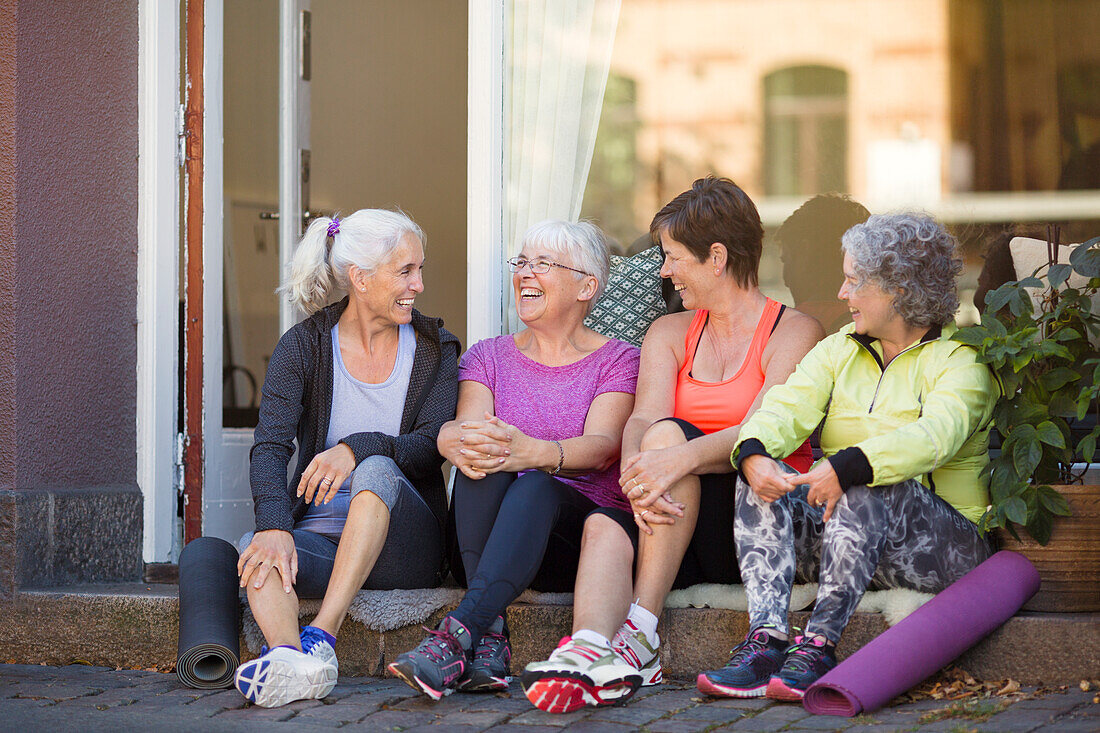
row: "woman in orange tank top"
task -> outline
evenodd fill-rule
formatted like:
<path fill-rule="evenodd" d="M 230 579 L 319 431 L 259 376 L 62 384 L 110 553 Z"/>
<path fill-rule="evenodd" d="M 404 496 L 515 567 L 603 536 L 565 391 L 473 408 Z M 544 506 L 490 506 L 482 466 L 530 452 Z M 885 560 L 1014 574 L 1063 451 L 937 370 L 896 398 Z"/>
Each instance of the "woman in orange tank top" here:
<path fill-rule="evenodd" d="M 620 485 L 631 502 L 634 519 L 641 532 L 637 555 L 627 533 L 618 524 L 597 515 L 587 519 L 575 590 L 574 633 L 547 661 L 530 665 L 523 677 L 525 689 L 541 691 L 531 701 L 544 710 L 563 711 L 584 705 L 621 702 L 642 684 L 654 684 L 662 679 L 656 623 L 670 589 L 704 582 L 734 583 L 740 580 L 733 541 L 735 473 L 729 459 L 741 423 L 756 409 L 769 386 L 784 383 L 798 362 L 825 333 L 817 321 L 766 297 L 757 286 L 763 231 L 755 205 L 732 181 L 707 176 L 664 207 L 652 220 L 651 233 L 666 253 L 661 275 L 671 280 L 688 311 L 662 317 L 652 325 L 644 340 L 634 409 L 623 433 Z M 811 466 L 808 444 L 787 459 L 800 472 Z"/>

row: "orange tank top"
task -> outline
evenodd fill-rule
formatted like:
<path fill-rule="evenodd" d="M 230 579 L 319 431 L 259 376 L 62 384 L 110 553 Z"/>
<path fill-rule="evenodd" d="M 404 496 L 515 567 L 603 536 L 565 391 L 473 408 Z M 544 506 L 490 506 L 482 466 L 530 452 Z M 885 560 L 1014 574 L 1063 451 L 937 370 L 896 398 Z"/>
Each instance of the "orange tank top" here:
<path fill-rule="evenodd" d="M 685 337 L 685 358 L 677 376 L 674 416 L 692 423 L 707 435 L 742 423 L 766 380 L 761 364 L 762 354 L 783 310 L 783 305 L 768 297 L 741 367 L 735 375 L 721 382 L 703 382 L 691 376 L 695 356 L 703 330 L 709 317 L 709 310 L 697 310 Z M 790 456 L 783 459 L 800 473 L 808 470 L 812 463 L 812 454 L 809 443 L 805 442 Z"/>

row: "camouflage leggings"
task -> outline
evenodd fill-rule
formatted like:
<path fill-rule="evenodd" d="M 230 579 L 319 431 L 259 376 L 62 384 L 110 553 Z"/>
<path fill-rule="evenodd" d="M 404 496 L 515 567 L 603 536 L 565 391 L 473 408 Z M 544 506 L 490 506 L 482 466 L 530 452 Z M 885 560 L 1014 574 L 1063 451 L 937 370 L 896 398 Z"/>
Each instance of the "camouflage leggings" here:
<path fill-rule="evenodd" d="M 736 486 L 735 541 L 741 574 L 748 599 L 751 629 L 768 622 L 785 631 L 792 583 L 819 581 L 817 600 L 805 630 L 837 642 L 866 589 L 906 588 L 923 592 L 938 593 L 989 557 L 991 548 L 976 526 L 915 479 L 883 487 L 852 486 L 838 502 L 829 523 L 822 522 L 822 511 L 806 503 L 807 486 L 802 486 L 774 502 L 764 503 L 740 477 Z"/>

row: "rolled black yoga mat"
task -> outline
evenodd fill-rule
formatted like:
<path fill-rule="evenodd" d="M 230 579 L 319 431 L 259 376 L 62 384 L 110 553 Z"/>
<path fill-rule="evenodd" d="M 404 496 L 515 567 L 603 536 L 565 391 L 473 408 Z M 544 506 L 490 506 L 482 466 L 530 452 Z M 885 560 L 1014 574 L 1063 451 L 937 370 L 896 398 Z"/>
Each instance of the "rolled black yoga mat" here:
<path fill-rule="evenodd" d="M 238 552 L 230 542 L 214 537 L 199 537 L 187 544 L 179 557 L 179 630 L 176 672 L 180 680 L 190 687 L 202 689 L 226 688 L 232 685 L 239 658 L 240 603 L 237 570 Z"/>

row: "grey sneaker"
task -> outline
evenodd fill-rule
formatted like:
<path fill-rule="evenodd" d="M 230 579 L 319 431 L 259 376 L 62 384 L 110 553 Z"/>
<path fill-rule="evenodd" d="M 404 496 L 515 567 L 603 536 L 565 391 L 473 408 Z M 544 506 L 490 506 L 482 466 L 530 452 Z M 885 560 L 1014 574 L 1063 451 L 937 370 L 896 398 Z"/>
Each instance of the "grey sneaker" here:
<path fill-rule="evenodd" d="M 504 632 L 504 619 L 499 615 L 476 645 L 472 659 L 457 686 L 458 691 L 469 692 L 492 692 L 506 689 L 510 681 L 510 666 L 511 650 L 509 640 Z"/>
<path fill-rule="evenodd" d="M 470 635 L 465 626 L 452 617 L 446 616 L 436 630 L 424 629 L 430 633 L 415 649 L 400 655 L 387 667 L 388 671 L 418 691 L 423 692 L 435 701 L 454 691 L 456 684 L 466 670 L 471 642 Z"/>

